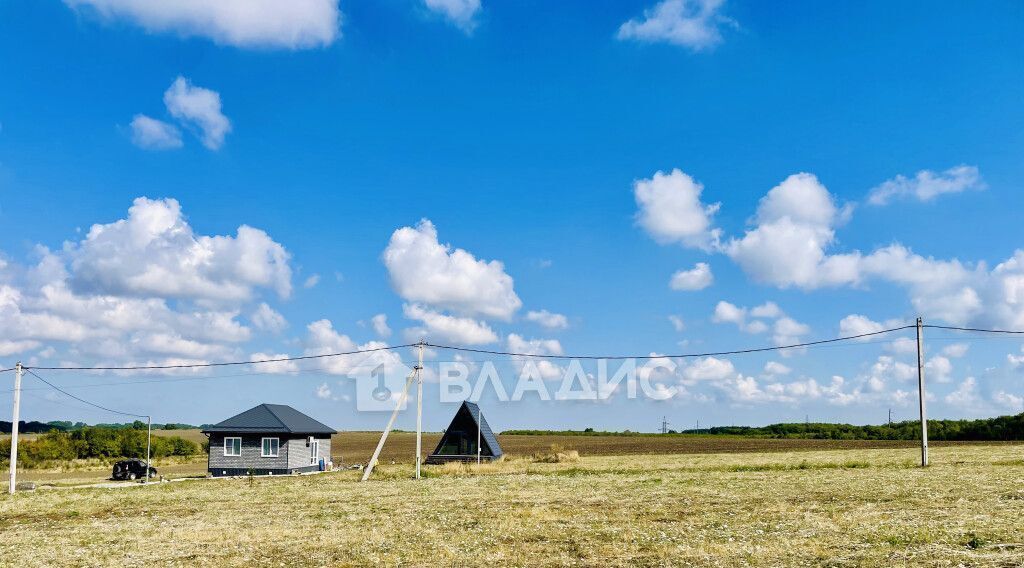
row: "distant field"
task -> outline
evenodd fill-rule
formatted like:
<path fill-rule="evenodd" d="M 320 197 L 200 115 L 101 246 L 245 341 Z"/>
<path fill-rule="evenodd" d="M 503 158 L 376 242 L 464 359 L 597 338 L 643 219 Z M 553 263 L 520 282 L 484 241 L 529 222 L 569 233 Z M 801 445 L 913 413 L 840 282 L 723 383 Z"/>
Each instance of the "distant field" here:
<path fill-rule="evenodd" d="M 650 436 L 637 436 L 531 435 L 499 435 L 499 442 L 506 453 L 515 456 L 524 456 L 548 450 L 553 444 L 568 449 L 574 449 L 585 456 L 653 454 L 676 454 L 797 451 L 915 447 L 918 442 L 904 441 L 782 439 L 692 435 Z M 332 436 L 332 455 L 338 464 L 366 463 L 380 438 L 380 432 L 343 432 Z M 391 434 L 381 455 L 381 462 L 412 463 L 415 452 L 415 433 L 402 431 Z M 154 431 L 155 435 L 179 436 L 201 443 L 207 440 L 198 430 L 171 430 L 167 431 Z M 423 433 L 423 451 L 429 455 L 440 440 L 441 433 Z M 954 445 L 963 443 L 932 442 L 939 445 Z"/>
<path fill-rule="evenodd" d="M 583 456 L 650 455 L 770 452 L 802 452 L 828 450 L 854 450 L 916 447 L 916 443 L 901 441 L 850 441 L 749 438 L 719 436 L 619 436 L 510 435 L 498 437 L 504 451 L 511 457 L 522 457 L 549 451 L 554 444 L 568 450 L 576 450 Z M 20 480 L 59 484 L 75 484 L 104 481 L 110 474 L 110 464 L 98 460 L 85 460 L 57 468 L 24 470 L 19 476 Z M 380 437 L 380 432 L 341 432 L 332 438 L 332 458 L 338 467 L 367 462 Z M 391 433 L 380 459 L 381 464 L 413 464 L 416 434 L 404 431 Z M 153 462 L 161 475 L 168 477 L 204 476 L 206 472 L 206 454 L 192 459 L 170 458 Z M 200 443 L 208 439 L 197 430 L 154 430 L 155 436 L 178 436 Z M 425 433 L 423 437 L 424 454 L 429 454 L 440 440 L 440 433 Z M 932 443 L 933 447 L 983 444 L 979 443 L 940 443 Z"/>
<path fill-rule="evenodd" d="M 529 455 L 549 449 L 553 445 L 559 445 L 567 449 L 574 449 L 584 456 L 652 454 L 675 454 L 797 451 L 916 447 L 918 441 L 784 439 L 697 435 L 646 436 L 527 435 L 499 435 L 499 442 L 506 453 L 513 455 Z M 343 432 L 332 436 L 332 454 L 337 463 L 363 463 L 370 457 L 380 437 L 380 432 Z M 402 431 L 391 434 L 381 456 L 382 461 L 402 463 L 411 462 L 415 451 L 415 433 Z M 201 444 L 208 440 L 198 429 L 182 430 L 153 430 L 153 436 L 177 436 Z M 439 441 L 441 433 L 423 433 L 423 451 L 429 454 Z M 932 442 L 932 445 L 995 444 L 999 442 Z M 33 439 L 39 435 L 28 434 L 21 439 Z"/>
<path fill-rule="evenodd" d="M 559 566 L 663 566 L 667 565 L 740 566 L 818 565 L 839 566 L 1021 566 L 1024 560 L 1024 445 L 935 446 L 930 469 L 915 468 L 916 448 L 782 451 L 752 453 L 581 457 L 578 461 L 548 464 L 520 458 L 482 466 L 426 466 L 424 480 L 412 480 L 409 464 L 382 465 L 370 484 L 357 483 L 358 472 L 346 471 L 314 476 L 243 479 L 198 480 L 114 489 L 51 489 L 0 497 L 0 564 L 15 566 L 179 566 L 328 565 Z"/>

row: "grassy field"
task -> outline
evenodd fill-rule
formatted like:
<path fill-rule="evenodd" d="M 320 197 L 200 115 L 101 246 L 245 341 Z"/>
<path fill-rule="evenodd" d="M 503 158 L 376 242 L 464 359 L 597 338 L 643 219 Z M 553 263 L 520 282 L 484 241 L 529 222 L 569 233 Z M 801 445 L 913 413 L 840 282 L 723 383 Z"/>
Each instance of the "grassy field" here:
<path fill-rule="evenodd" d="M 789 451 L 762 453 L 585 456 L 575 462 L 547 464 L 519 458 L 480 467 L 427 467 L 425 480 L 411 480 L 408 464 L 383 465 L 370 483 L 356 483 L 357 472 L 347 471 L 314 476 L 215 480 L 196 480 L 117 489 L 50 489 L 0 498 L 0 563 L 13 566 L 194 565 L 240 566 L 259 565 L 518 565 L 522 566 L 799 565 L 870 566 L 893 565 L 1024 565 L 1024 445 L 963 445 L 933 448 L 931 468 L 914 468 L 918 453 L 912 448 Z"/>

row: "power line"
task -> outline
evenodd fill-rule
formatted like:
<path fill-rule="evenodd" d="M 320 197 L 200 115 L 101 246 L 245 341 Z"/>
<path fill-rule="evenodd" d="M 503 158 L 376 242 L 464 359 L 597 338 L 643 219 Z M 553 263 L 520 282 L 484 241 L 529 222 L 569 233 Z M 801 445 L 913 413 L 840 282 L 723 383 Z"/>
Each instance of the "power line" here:
<path fill-rule="evenodd" d="M 112 371 L 123 370 L 160 370 L 184 368 L 205 368 L 285 362 L 318 359 L 385 351 L 413 347 L 419 344 L 406 344 L 402 345 L 390 346 L 316 355 L 310 355 L 246 361 L 161 365 L 111 366 L 81 367 L 46 367 L 42 366 L 24 367 L 25 369 L 52 370 L 68 370 L 91 371 L 108 370 Z"/>
<path fill-rule="evenodd" d="M 139 418 L 151 418 L 147 415 L 142 415 L 114 410 L 86 400 L 68 392 L 48 381 L 37 374 L 31 368 L 26 368 L 25 371 L 49 386 L 54 389 L 78 401 L 111 413 Z"/>
<path fill-rule="evenodd" d="M 997 334 L 1001 334 L 1024 335 L 1024 331 L 975 328 L 934 325 L 924 325 L 921 327 L 926 328 L 948 330 Z"/>
<path fill-rule="evenodd" d="M 744 354 L 800 348 L 851 340 L 915 328 L 912 324 L 878 331 L 836 338 L 779 346 L 741 349 L 728 351 L 676 354 L 654 355 L 619 355 L 609 356 L 587 355 L 566 355 L 523 353 L 489 350 L 450 346 L 429 343 L 425 343 L 426 346 L 441 349 L 461 351 L 494 355 L 554 359 L 571 359 L 592 360 L 601 359 L 612 360 L 635 359 L 676 358 L 687 358 Z"/>
<path fill-rule="evenodd" d="M 691 353 L 656 355 L 566 355 L 527 353 L 484 349 L 429 343 L 424 343 L 424 347 L 497 356 L 552 359 L 611 360 L 663 358 L 686 358 L 735 355 L 803 348 L 866 338 L 915 328 L 914 324 L 877 331 L 835 338 L 777 346 Z M 354 355 L 416 347 L 418 343 L 406 344 L 315 355 L 295 356 L 257 360 L 204 363 L 157 365 L 48 367 L 44 366 L 23 367 L 27 369 L 66 371 L 72 370 L 83 371 L 106 371 L 157 370 L 224 367 L 229 366 L 252 365 L 310 360 Z M 924 328 L 997 334 L 1024 335 L 1024 331 L 974 328 L 927 324 Z M 0 369 L 0 373 L 14 371 L 14 367 Z M 199 377 L 195 379 L 216 378 L 214 377 Z"/>

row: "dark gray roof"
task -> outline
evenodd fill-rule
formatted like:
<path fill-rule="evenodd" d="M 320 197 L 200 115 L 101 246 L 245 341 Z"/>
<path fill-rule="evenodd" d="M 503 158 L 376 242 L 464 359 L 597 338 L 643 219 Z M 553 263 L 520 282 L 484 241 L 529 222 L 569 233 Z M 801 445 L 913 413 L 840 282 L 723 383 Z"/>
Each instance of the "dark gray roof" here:
<path fill-rule="evenodd" d="M 204 433 L 285 433 L 308 434 L 335 434 L 335 430 L 287 405 L 273 404 L 261 404 L 203 430 Z"/>
<path fill-rule="evenodd" d="M 503 454 L 502 450 L 496 436 L 482 414 L 478 405 L 472 402 L 464 401 L 455 415 L 453 419 L 432 455 L 438 455 L 445 442 L 448 432 L 452 430 L 456 425 L 460 423 L 460 415 L 466 412 L 472 421 L 474 425 L 478 425 L 482 444 L 481 448 L 485 446 L 490 449 L 490 456 L 497 458 Z"/>
<path fill-rule="evenodd" d="M 464 400 L 463 404 L 469 411 L 474 420 L 480 425 L 480 435 L 483 440 L 490 449 L 493 456 L 496 457 L 501 456 L 503 452 L 494 433 L 481 412 L 478 405 Z"/>

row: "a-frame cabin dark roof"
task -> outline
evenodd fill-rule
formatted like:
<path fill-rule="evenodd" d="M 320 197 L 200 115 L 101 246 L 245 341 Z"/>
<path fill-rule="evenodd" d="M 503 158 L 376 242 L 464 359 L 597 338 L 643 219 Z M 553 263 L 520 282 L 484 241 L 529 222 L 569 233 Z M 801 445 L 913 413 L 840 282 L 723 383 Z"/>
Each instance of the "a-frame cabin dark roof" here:
<path fill-rule="evenodd" d="M 434 451 L 428 459 L 436 462 L 438 458 L 453 457 L 459 454 L 449 455 L 439 453 L 449 440 L 451 434 L 457 431 L 461 431 L 472 437 L 474 442 L 477 429 L 479 427 L 481 457 L 496 459 L 504 454 L 502 450 L 496 436 L 482 414 L 478 405 L 472 402 L 464 401 L 456 413 Z M 476 457 L 476 453 L 468 454 L 462 457 Z"/>
<path fill-rule="evenodd" d="M 336 434 L 335 430 L 287 405 L 273 404 L 261 404 L 203 430 L 202 433 L 283 433 L 306 434 Z"/>

